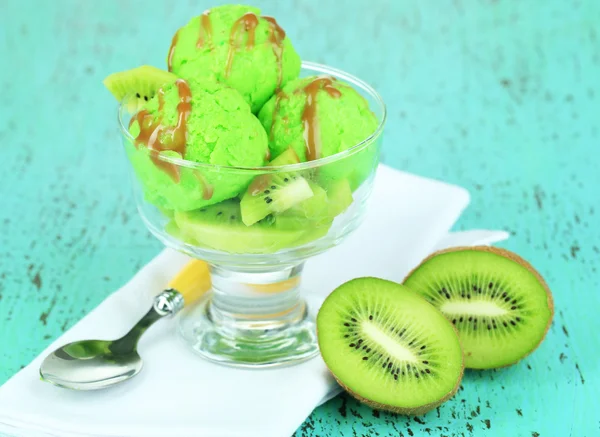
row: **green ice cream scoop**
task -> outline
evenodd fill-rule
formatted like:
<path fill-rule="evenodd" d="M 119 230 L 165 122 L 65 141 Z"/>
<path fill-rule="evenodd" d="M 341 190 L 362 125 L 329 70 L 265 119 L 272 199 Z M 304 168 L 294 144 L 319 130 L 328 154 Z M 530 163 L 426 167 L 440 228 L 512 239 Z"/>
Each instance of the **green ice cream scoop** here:
<path fill-rule="evenodd" d="M 188 161 L 224 166 L 245 167 L 264 166 L 268 152 L 267 136 L 259 121 L 251 112 L 249 106 L 238 92 L 226 85 L 206 80 L 180 80 L 163 87 L 133 119 L 129 130 L 134 140 L 129 143 L 127 149 L 128 154 L 148 201 L 164 209 L 186 211 L 217 203 L 236 196 L 247 187 L 253 177 L 231 171 L 223 172 L 213 167 L 192 168 L 170 163 L 161 158 L 167 157 L 182 158 Z"/>
<path fill-rule="evenodd" d="M 259 119 L 269 135 L 269 145 L 272 157 L 277 157 L 290 147 L 294 149 L 302 162 L 327 157 L 352 148 L 370 137 L 377 129 L 379 121 L 370 109 L 368 103 L 360 94 L 347 84 L 330 76 L 312 76 L 291 81 L 266 103 L 259 113 Z M 319 172 L 323 178 L 338 179 L 349 178 L 352 188 L 356 188 L 373 167 L 373 160 L 377 158 L 377 144 L 373 143 L 362 151 L 348 158 L 320 167 Z"/>
<path fill-rule="evenodd" d="M 272 17 L 262 17 L 258 8 L 241 5 L 226 5 L 213 8 L 192 19 L 174 35 L 167 59 L 169 70 L 182 78 L 205 77 L 225 83 L 239 91 L 256 113 L 275 91 L 299 75 L 301 61 L 285 32 Z"/>

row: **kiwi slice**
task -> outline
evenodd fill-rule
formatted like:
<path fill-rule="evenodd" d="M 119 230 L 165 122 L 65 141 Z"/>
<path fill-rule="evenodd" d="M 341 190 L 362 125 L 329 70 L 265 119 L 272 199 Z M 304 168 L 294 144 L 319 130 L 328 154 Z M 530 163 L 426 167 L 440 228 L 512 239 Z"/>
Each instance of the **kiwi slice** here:
<path fill-rule="evenodd" d="M 330 216 L 327 210 L 328 200 L 327 192 L 320 186 L 316 183 L 308 180 L 308 185 L 310 186 L 313 196 L 302 201 L 289 208 L 288 213 L 297 217 L 309 219 L 318 219 L 324 216 Z"/>
<path fill-rule="evenodd" d="M 343 212 L 352 204 L 353 200 L 351 185 L 347 179 L 341 179 L 330 184 L 326 189 L 328 200 L 328 209 L 330 217 L 335 217 Z"/>
<path fill-rule="evenodd" d="M 266 178 L 258 190 L 245 193 L 241 201 L 241 213 L 243 222 L 250 227 L 270 214 L 283 212 L 300 202 L 313 196 L 313 192 L 305 178 L 288 174 L 274 174 L 270 175 L 259 176 Z"/>
<path fill-rule="evenodd" d="M 457 332 L 451 324 L 438 310 L 417 294 L 400 284 L 376 278 L 358 278 L 341 285 L 328 296 L 318 313 L 317 320 L 318 341 L 324 361 L 341 386 L 356 398 L 372 407 L 404 414 L 422 414 L 434 408 L 454 395 L 458 388 L 463 374 L 463 357 Z"/>
<path fill-rule="evenodd" d="M 327 235 L 327 234 L 333 223 L 333 220 L 324 218 L 319 220 L 309 221 L 285 213 L 274 217 L 273 218 L 276 227 L 285 230 L 301 230 L 304 232 L 302 237 L 295 242 L 294 246 L 300 246 L 314 241 Z"/>
<path fill-rule="evenodd" d="M 310 187 L 313 192 L 313 196 L 295 205 L 282 214 L 277 215 L 277 224 L 281 226 L 294 227 L 303 227 L 324 228 L 326 234 L 328 230 L 331 226 L 335 217 L 346 210 L 353 200 L 349 184 L 347 180 L 337 181 L 326 190 L 316 183 L 312 181 L 308 181 Z"/>
<path fill-rule="evenodd" d="M 484 369 L 507 366 L 515 363 L 533 351 L 543 340 L 553 318 L 553 300 L 549 289 L 542 277 L 527 261 L 509 251 L 492 247 L 459 247 L 438 252 L 427 258 L 405 278 L 404 284 L 421 295 L 440 310 L 458 329 L 465 355 L 465 364 L 467 368 Z"/>
<path fill-rule="evenodd" d="M 276 219 L 271 216 L 251 226 L 246 226 L 241 219 L 240 201 L 231 199 L 203 208 L 186 212 L 176 211 L 174 215 L 174 222 L 169 225 L 168 233 L 193 245 L 231 253 L 257 254 L 272 253 L 283 249 L 301 245 L 310 240 L 320 238 L 319 230 L 295 227 L 277 226 Z"/>
<path fill-rule="evenodd" d="M 144 65 L 130 70 L 114 73 L 106 77 L 103 82 L 105 86 L 120 103 L 125 97 L 130 96 L 131 100 L 127 102 L 127 108 L 132 113 L 142 108 L 144 104 L 150 100 L 163 85 L 176 81 L 178 77 L 171 73 L 148 65 Z"/>
<path fill-rule="evenodd" d="M 271 214 L 284 212 L 295 205 L 313 196 L 313 192 L 306 179 L 295 173 L 286 173 L 279 172 L 270 174 L 263 174 L 256 177 L 242 196 L 241 205 L 242 220 L 246 225 L 250 226 Z M 294 164 L 300 161 L 294 149 L 290 148 L 267 165 L 272 166 L 280 166 Z"/>

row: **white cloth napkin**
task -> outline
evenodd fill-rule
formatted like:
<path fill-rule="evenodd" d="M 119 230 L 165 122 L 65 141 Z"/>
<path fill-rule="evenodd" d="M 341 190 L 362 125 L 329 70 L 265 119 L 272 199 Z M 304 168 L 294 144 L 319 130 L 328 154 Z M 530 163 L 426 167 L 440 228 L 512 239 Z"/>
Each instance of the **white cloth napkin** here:
<path fill-rule="evenodd" d="M 146 266 L 126 285 L 114 293 L 0 388 L 0 435 L 18 436 L 221 437 L 290 437 L 315 407 L 337 393 L 338 389 L 320 357 L 295 366 L 265 370 L 246 370 L 224 367 L 203 360 L 196 355 L 178 338 L 175 319 L 162 320 L 150 329 L 140 341 L 139 350 L 145 364 L 141 373 L 130 381 L 105 390 L 93 392 L 75 392 L 55 387 L 39 380 L 39 364 L 45 355 L 64 343 L 85 338 L 116 338 L 125 333 L 150 306 L 151 299 L 188 260 L 186 256 L 167 249 Z M 363 225 L 341 245 L 309 261 L 305 270 L 303 281 L 311 311 L 315 312 L 324 297 L 342 282 L 362 275 L 377 276 L 400 281 L 409 270 L 434 249 L 455 245 L 488 244 L 508 238 L 505 232 L 473 231 L 447 234 L 469 201 L 469 194 L 462 188 L 400 172 L 380 165 L 368 214 Z"/>

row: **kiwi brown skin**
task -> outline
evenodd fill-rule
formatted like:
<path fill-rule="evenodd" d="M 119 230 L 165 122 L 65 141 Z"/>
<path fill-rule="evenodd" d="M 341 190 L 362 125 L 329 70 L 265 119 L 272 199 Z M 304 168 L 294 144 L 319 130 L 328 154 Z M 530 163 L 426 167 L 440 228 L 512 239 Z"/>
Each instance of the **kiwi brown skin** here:
<path fill-rule="evenodd" d="M 525 268 L 533 274 L 546 291 L 548 307 L 550 311 L 550 316 L 546 327 L 540 340 L 531 350 L 516 361 L 501 366 L 487 367 L 471 367 L 474 369 L 482 370 L 494 368 L 502 368 L 512 366 L 535 351 L 544 340 L 551 325 L 554 317 L 554 303 L 552 294 L 545 280 L 535 268 L 526 260 L 515 253 L 508 250 L 492 246 L 459 246 L 436 251 L 427 257 L 416 267 L 409 272 L 404 278 L 403 283 L 417 270 L 425 263 L 432 258 L 447 253 L 466 251 L 475 251 L 492 253 L 514 261 Z"/>
<path fill-rule="evenodd" d="M 363 397 L 344 384 L 341 380 L 339 380 L 332 370 L 328 367 L 330 373 L 341 387 L 349 394 L 360 402 L 374 409 L 380 410 L 402 415 L 415 416 L 422 415 L 434 409 L 450 399 L 456 394 L 461 384 L 465 369 L 464 362 L 464 354 L 461 360 L 461 369 L 460 374 L 455 386 L 450 391 L 437 401 L 413 408 L 402 408 L 376 402 Z M 456 334 L 460 341 L 460 337 L 457 328 L 453 325 L 451 325 Z M 319 342 L 318 329 L 317 327 L 317 338 Z M 463 350 L 461 346 L 461 351 Z"/>
<path fill-rule="evenodd" d="M 402 415 L 417 416 L 422 415 L 434 409 L 454 396 L 460 386 L 464 372 L 464 361 L 461 369 L 461 373 L 456 385 L 451 391 L 438 401 L 421 406 L 412 408 L 406 408 L 396 407 L 385 404 L 378 403 L 362 397 L 346 386 L 333 374 L 334 377 L 340 386 L 353 397 L 362 403 L 374 409 L 386 411 Z"/>

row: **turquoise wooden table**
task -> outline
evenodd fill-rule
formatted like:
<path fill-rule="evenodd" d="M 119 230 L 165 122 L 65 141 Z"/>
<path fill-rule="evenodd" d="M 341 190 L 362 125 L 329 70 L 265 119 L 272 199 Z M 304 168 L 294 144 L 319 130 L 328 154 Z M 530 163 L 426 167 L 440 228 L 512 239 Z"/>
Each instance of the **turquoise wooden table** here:
<path fill-rule="evenodd" d="M 600 2 L 596 0 L 295 0 L 253 1 L 280 20 L 304 59 L 327 63 L 360 76 L 380 90 L 390 109 L 383 161 L 394 167 L 465 186 L 472 194 L 472 203 L 457 228 L 504 228 L 513 236 L 505 245 L 531 261 L 547 279 L 555 295 L 556 317 L 547 339 L 537 352 L 515 367 L 489 372 L 468 372 L 456 398 L 420 419 L 376 412 L 343 395 L 317 409 L 297 432 L 296 436 L 429 436 L 592 437 L 600 435 L 600 316 L 600 220 Z M 162 247 L 144 228 L 136 214 L 116 131 L 115 103 L 100 82 L 107 74 L 146 63 L 162 66 L 175 28 L 218 1 L 86 0 L 0 0 L 0 170 L 0 383 L 5 381 L 151 259 Z"/>

